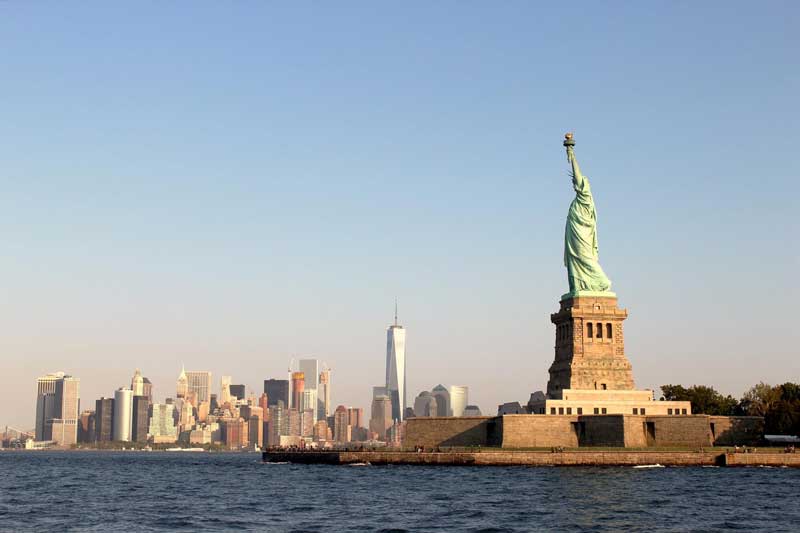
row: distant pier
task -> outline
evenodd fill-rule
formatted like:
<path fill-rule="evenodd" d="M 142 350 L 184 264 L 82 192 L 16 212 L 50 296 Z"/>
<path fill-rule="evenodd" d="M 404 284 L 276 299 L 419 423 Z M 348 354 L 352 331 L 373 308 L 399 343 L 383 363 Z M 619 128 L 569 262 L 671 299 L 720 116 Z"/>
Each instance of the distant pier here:
<path fill-rule="evenodd" d="M 280 463 L 343 465 L 368 463 L 372 465 L 429 465 L 452 466 L 650 466 L 654 465 L 671 466 L 745 466 L 800 467 L 800 454 L 775 452 L 735 453 L 716 451 L 550 451 L 537 451 L 488 450 L 472 452 L 355 451 L 272 451 L 262 452 L 263 462 Z"/>

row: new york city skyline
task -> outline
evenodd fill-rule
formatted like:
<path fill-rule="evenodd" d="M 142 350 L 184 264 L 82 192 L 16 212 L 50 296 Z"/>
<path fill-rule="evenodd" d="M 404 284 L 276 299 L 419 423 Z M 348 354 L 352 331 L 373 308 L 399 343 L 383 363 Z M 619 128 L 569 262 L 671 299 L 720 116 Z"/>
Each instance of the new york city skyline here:
<path fill-rule="evenodd" d="M 633 310 L 626 341 L 640 389 L 668 383 L 704 383 L 738 396 L 755 382 L 783 383 L 800 375 L 791 309 L 799 293 L 792 281 L 800 260 L 797 250 L 797 108 L 792 105 L 800 77 L 791 64 L 797 8 L 791 3 L 780 20 L 747 3 L 736 8 L 639 6 L 568 9 L 513 4 L 503 14 L 481 7 L 451 11 L 447 3 L 388 13 L 360 3 L 347 8 L 257 7 L 255 17 L 198 2 L 187 25 L 184 7 L 161 6 L 136 12 L 92 2 L 82 7 L 22 5 L 0 19 L 3 71 L 0 224 L 5 249 L 0 261 L 4 300 L 0 341 L 0 424 L 31 428 L 36 377 L 59 370 L 80 378 L 82 407 L 128 383 L 136 367 L 153 381 L 158 399 L 168 395 L 179 369 L 207 370 L 257 390 L 264 379 L 284 376 L 291 357 L 325 360 L 334 372 L 334 403 L 369 408 L 372 387 L 383 382 L 386 340 L 396 296 L 407 337 L 407 402 L 439 383 L 469 386 L 471 401 L 490 413 L 501 401 L 526 401 L 531 392 L 544 389 L 553 348 L 553 326 L 546 321 L 567 285 L 561 257 L 564 216 L 571 194 L 559 138 L 574 130 L 597 198 L 603 264 L 623 305 Z M 34 23 L 41 38 L 25 35 Z"/>

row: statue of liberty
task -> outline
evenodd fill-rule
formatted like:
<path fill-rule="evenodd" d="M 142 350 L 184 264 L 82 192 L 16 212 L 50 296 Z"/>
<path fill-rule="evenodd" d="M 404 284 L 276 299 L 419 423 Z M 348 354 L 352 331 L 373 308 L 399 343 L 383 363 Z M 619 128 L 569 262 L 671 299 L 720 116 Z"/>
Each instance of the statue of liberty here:
<path fill-rule="evenodd" d="M 565 137 L 564 145 L 567 151 L 567 157 L 572 167 L 570 174 L 576 195 L 570 206 L 566 223 L 565 236 L 564 261 L 568 271 L 569 293 L 563 297 L 575 296 L 580 292 L 609 292 L 611 284 L 600 265 L 598 259 L 598 244 L 596 222 L 596 212 L 588 178 L 581 174 L 574 152 L 574 142 L 572 133 L 567 133 Z"/>

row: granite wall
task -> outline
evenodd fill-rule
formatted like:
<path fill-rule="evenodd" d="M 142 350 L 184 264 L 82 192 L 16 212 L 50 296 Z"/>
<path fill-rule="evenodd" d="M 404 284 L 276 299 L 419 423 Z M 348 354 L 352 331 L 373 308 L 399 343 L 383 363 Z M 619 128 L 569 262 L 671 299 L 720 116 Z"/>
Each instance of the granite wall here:
<path fill-rule="evenodd" d="M 510 449 L 563 447 L 567 448 L 596 447 L 643 448 L 650 447 L 697 447 L 743 445 L 756 445 L 763 434 L 763 419 L 756 417 L 711 417 L 707 415 L 670 416 L 652 415 L 613 415 L 505 415 L 497 417 L 424 417 L 408 419 L 404 447 L 466 447 L 470 446 L 499 447 Z"/>
<path fill-rule="evenodd" d="M 759 444 L 762 438 L 764 431 L 764 419 L 761 417 L 738 417 L 710 416 L 710 429 L 712 437 L 716 446 L 725 446 L 744 445 L 753 446 Z"/>
<path fill-rule="evenodd" d="M 498 446 L 500 431 L 497 427 L 498 417 L 416 417 L 407 419 L 407 424 L 403 446 L 410 449 L 419 446 L 427 448 L 438 447 Z"/>
<path fill-rule="evenodd" d="M 578 416 L 551 416 L 529 415 L 505 415 L 501 417 L 502 438 L 501 446 L 505 448 L 554 447 L 579 447 L 579 435 Z"/>

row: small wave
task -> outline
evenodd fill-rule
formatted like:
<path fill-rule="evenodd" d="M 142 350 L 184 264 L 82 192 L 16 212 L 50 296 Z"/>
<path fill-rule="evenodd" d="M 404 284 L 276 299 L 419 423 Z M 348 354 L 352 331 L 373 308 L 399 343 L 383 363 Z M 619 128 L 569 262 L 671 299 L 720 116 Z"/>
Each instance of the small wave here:
<path fill-rule="evenodd" d="M 279 461 L 272 461 L 268 462 L 264 462 L 264 464 L 269 465 L 283 465 L 290 464 L 290 462 L 286 461 L 281 462 Z"/>
<path fill-rule="evenodd" d="M 356 463 L 349 463 L 348 466 L 371 466 L 371 463 L 367 462 L 360 462 Z"/>
<path fill-rule="evenodd" d="M 656 463 L 657 464 L 647 465 L 636 465 L 632 467 L 638 469 L 649 468 L 664 468 L 664 466 L 660 464 Z"/>

